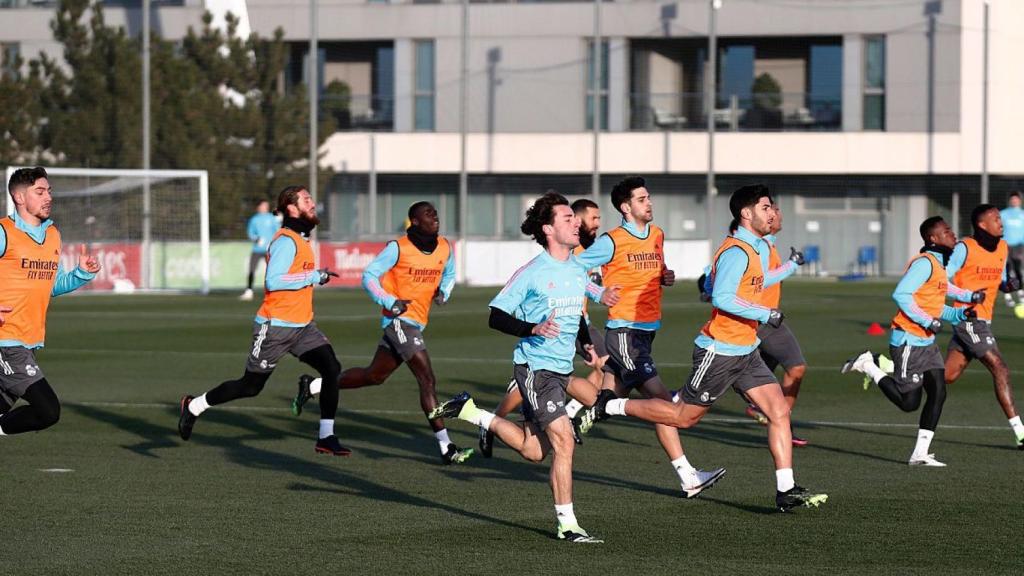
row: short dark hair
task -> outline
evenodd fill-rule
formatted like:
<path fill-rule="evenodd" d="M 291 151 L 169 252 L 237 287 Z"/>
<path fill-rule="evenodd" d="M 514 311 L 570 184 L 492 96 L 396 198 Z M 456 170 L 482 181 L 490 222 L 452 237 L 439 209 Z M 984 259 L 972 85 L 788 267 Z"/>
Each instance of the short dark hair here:
<path fill-rule="evenodd" d="M 296 205 L 298 196 L 301 191 L 309 191 L 305 186 L 297 185 L 290 185 L 282 189 L 278 196 L 276 212 L 285 216 L 287 216 L 287 205 Z"/>
<path fill-rule="evenodd" d="M 408 210 L 407 216 L 410 221 L 413 219 L 418 211 L 428 206 L 432 206 L 431 202 L 425 201 L 418 201 L 411 205 Z"/>
<path fill-rule="evenodd" d="M 570 205 L 573 211 L 576 215 L 583 213 L 588 209 L 599 209 L 598 204 L 591 200 L 586 198 L 580 198 L 575 201 Z"/>
<path fill-rule="evenodd" d="M 979 229 L 979 223 L 984 214 L 992 210 L 998 211 L 998 208 L 994 205 L 986 203 L 979 205 L 971 211 L 971 225 L 976 233 Z"/>
<path fill-rule="evenodd" d="M 1013 191 L 1009 194 L 1009 198 L 1018 197 L 1016 198 L 1021 198 L 1022 196 L 1021 192 L 1017 190 Z"/>
<path fill-rule="evenodd" d="M 21 168 L 14 171 L 11 176 L 8 183 L 8 190 L 13 200 L 13 195 L 15 188 L 26 186 L 30 186 L 38 180 L 42 178 L 49 178 L 46 171 L 42 166 L 38 166 L 31 168 Z"/>
<path fill-rule="evenodd" d="M 617 183 L 613 188 L 611 194 L 611 198 L 615 209 L 624 215 L 621 205 L 627 202 L 631 199 L 633 191 L 642 187 L 646 187 L 646 183 L 644 178 L 639 176 L 629 176 Z"/>
<path fill-rule="evenodd" d="M 926 243 L 928 242 L 928 238 L 932 232 L 939 224 L 944 222 L 943 216 L 932 216 L 923 221 L 919 229 L 922 240 Z"/>
<path fill-rule="evenodd" d="M 532 206 L 528 208 L 525 214 L 526 218 L 521 225 L 521 230 L 523 234 L 531 236 L 542 246 L 547 247 L 547 238 L 543 231 L 543 226 L 553 223 L 555 206 L 563 205 L 569 206 L 568 200 L 558 193 L 548 192 L 536 200 Z"/>
<path fill-rule="evenodd" d="M 765 184 L 754 184 L 738 188 L 731 196 L 729 204 L 730 212 L 738 226 L 740 219 L 740 214 L 742 209 L 755 206 L 762 198 L 767 197 L 771 203 L 775 203 L 770 190 Z"/>

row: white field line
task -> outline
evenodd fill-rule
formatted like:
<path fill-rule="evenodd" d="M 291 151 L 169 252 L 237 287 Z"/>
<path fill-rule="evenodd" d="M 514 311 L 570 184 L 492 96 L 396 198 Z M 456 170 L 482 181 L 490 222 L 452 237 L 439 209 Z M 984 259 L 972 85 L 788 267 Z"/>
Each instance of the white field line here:
<path fill-rule="evenodd" d="M 134 409 L 159 409 L 178 408 L 178 403 L 165 403 L 85 401 L 83 402 L 68 402 L 64 404 L 103 408 Z M 798 421 L 798 423 L 827 427 L 876 428 L 918 428 L 918 424 L 909 423 L 822 421 Z M 229 406 L 223 405 L 216 407 L 216 411 L 250 412 L 263 413 L 291 413 L 288 407 L 274 407 L 237 405 Z M 420 410 L 350 409 L 339 408 L 339 412 L 346 412 L 368 414 L 401 415 L 423 415 Z M 701 422 L 728 424 L 741 424 L 753 427 L 761 427 L 758 423 L 748 418 L 704 417 Z M 975 425 L 962 425 L 942 424 L 939 428 L 962 430 L 1004 430 L 1007 426 Z"/>

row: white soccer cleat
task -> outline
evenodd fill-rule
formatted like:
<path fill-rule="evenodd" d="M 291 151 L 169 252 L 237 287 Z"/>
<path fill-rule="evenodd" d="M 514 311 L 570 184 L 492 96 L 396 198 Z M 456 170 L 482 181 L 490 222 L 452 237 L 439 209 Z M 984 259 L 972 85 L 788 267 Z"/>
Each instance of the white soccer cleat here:
<path fill-rule="evenodd" d="M 932 454 L 920 455 L 912 454 L 908 462 L 909 466 L 945 467 L 948 465 L 935 459 L 933 452 Z"/>
<path fill-rule="evenodd" d="M 239 296 L 239 300 L 245 301 L 249 301 L 253 300 L 253 292 L 251 289 L 247 289 Z"/>
<path fill-rule="evenodd" d="M 866 366 L 874 363 L 874 359 L 873 354 L 869 351 L 864 351 L 859 355 L 846 361 L 841 369 L 841 373 L 845 374 L 854 371 L 861 373 L 866 373 Z"/>
<path fill-rule="evenodd" d="M 681 484 L 683 490 L 686 498 L 693 498 L 697 496 L 705 490 L 710 488 L 720 479 L 725 475 L 726 471 L 723 467 L 710 471 L 706 471 L 695 469 L 689 473 Z"/>

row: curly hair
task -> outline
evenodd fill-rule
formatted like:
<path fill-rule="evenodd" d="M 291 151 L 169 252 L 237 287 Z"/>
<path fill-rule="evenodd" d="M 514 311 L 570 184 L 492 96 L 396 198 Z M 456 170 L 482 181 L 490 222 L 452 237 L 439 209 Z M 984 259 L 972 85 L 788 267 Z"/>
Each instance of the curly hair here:
<path fill-rule="evenodd" d="M 521 225 L 521 230 L 524 235 L 532 236 L 542 247 L 547 247 L 547 238 L 543 230 L 543 226 L 552 224 L 554 219 L 554 208 L 559 205 L 570 206 L 568 199 L 557 193 L 549 192 L 538 198 L 535 202 L 525 213 L 526 218 Z"/>
<path fill-rule="evenodd" d="M 644 178 L 639 176 L 631 176 L 622 180 L 615 185 L 612 190 L 611 195 L 612 202 L 616 210 L 623 214 L 621 205 L 629 201 L 632 197 L 632 192 L 637 189 L 642 187 L 646 187 L 646 183 Z"/>
<path fill-rule="evenodd" d="M 278 213 L 286 216 L 288 215 L 287 208 L 288 205 L 297 205 L 298 196 L 301 191 L 308 191 L 305 186 L 297 185 L 291 185 L 285 187 L 278 195 L 276 211 Z"/>

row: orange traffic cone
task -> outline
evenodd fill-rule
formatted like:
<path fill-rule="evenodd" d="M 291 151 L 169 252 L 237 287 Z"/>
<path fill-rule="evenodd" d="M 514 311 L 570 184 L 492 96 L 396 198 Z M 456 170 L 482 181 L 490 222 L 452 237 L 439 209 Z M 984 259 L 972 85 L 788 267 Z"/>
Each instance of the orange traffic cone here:
<path fill-rule="evenodd" d="M 867 330 L 867 334 L 871 336 L 880 336 L 885 335 L 886 332 L 878 322 L 873 322 Z"/>

